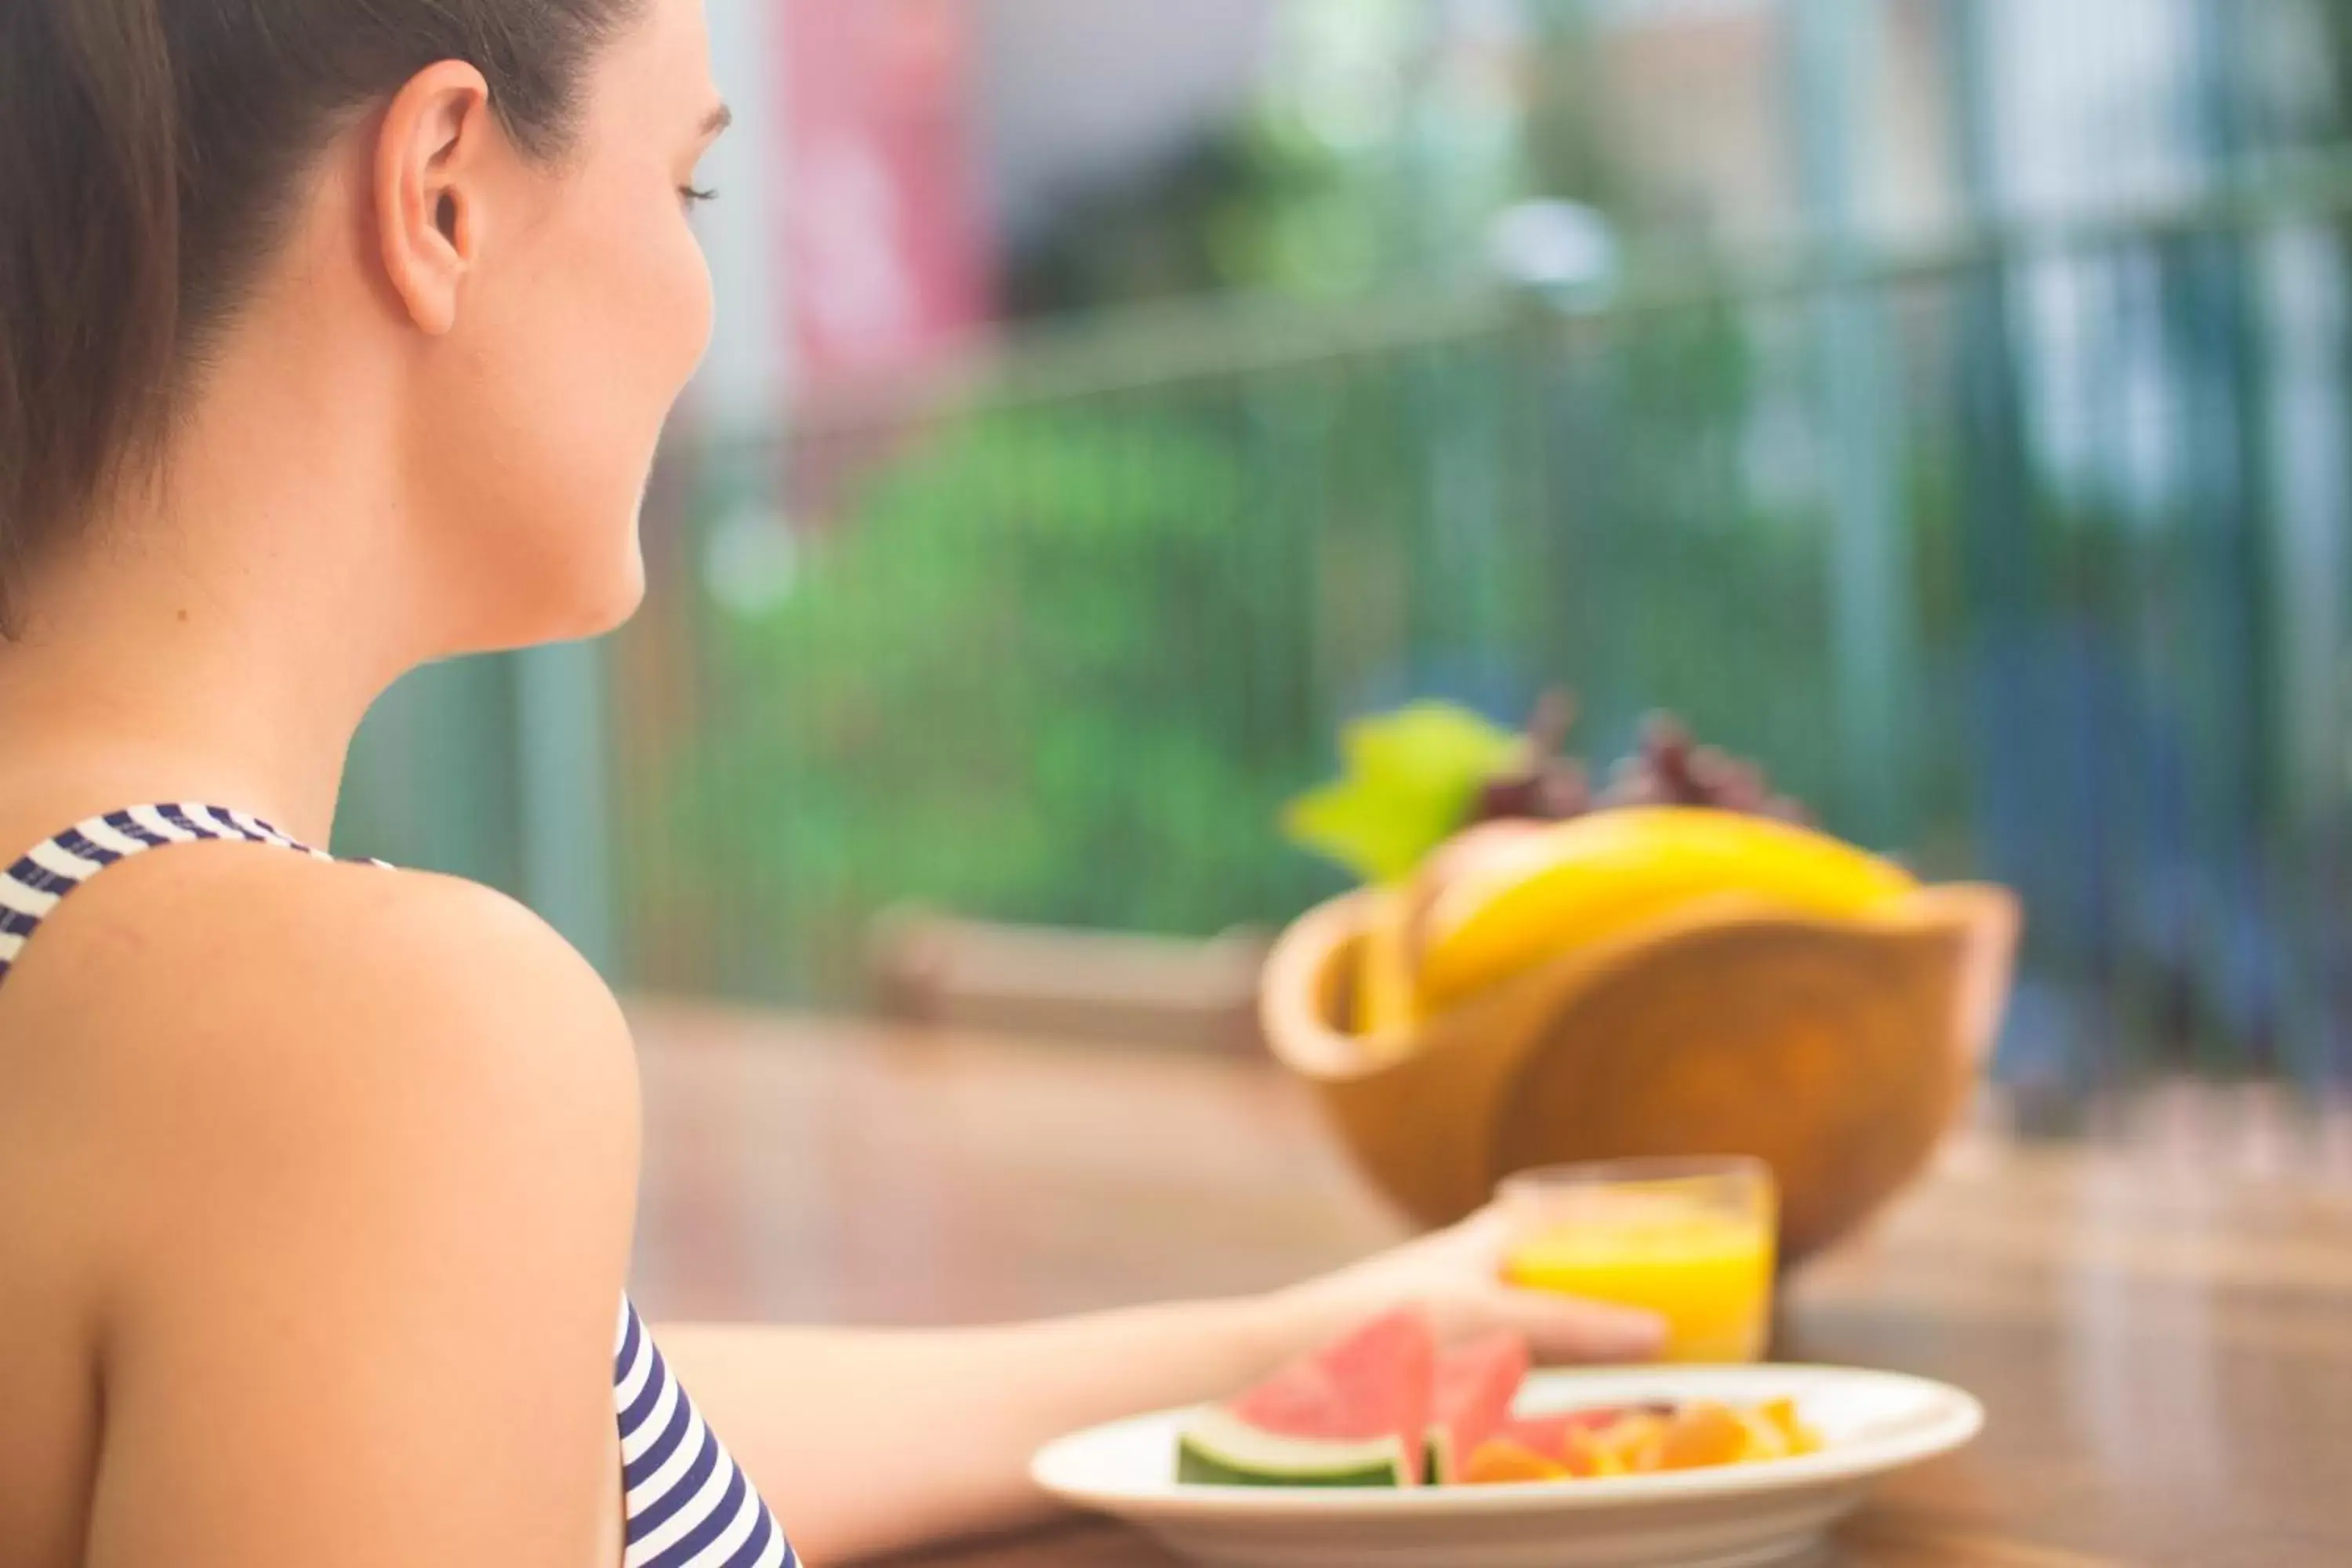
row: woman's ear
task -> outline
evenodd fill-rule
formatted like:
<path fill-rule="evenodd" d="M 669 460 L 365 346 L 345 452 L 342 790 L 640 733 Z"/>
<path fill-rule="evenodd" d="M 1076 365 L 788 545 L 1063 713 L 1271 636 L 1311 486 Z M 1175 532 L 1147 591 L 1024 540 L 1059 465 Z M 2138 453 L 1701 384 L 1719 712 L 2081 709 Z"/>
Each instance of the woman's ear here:
<path fill-rule="evenodd" d="M 456 326 L 467 277 L 479 258 L 488 171 L 502 142 L 485 79 L 476 67 L 448 60 L 433 66 L 411 79 L 395 96 L 381 122 L 373 168 L 373 200 L 383 268 L 392 289 L 419 330 L 437 336 Z"/>

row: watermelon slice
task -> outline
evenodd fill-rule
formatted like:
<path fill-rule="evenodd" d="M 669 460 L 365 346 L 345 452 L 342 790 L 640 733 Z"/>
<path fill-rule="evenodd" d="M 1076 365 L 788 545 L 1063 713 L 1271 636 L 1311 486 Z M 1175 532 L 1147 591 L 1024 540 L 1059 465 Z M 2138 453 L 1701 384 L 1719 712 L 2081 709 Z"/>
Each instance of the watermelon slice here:
<path fill-rule="evenodd" d="M 1233 1486 L 1338 1487 L 1412 1487 L 1421 1483 L 1436 1355 L 1434 1336 L 1427 1321 L 1416 1312 L 1400 1310 L 1373 1321 L 1322 1352 L 1297 1362 L 1241 1397 L 1195 1416 L 1179 1439 L 1178 1479 L 1183 1483 Z"/>
<path fill-rule="evenodd" d="M 1445 1354 L 1437 1366 L 1427 1441 L 1427 1478 L 1433 1485 L 1460 1484 L 1472 1456 L 1509 1422 L 1512 1405 L 1531 1364 L 1530 1348 L 1523 1336 L 1507 1331 L 1491 1333 Z"/>

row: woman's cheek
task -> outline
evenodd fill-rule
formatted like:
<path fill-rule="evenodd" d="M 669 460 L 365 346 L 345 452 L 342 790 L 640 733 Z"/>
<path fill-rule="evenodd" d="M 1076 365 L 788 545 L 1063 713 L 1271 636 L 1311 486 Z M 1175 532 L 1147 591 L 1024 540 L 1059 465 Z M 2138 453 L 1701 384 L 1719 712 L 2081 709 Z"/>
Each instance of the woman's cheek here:
<path fill-rule="evenodd" d="M 683 244 L 677 290 L 680 305 L 677 313 L 682 364 L 675 382 L 680 392 L 708 353 L 715 325 L 715 290 L 706 255 L 690 229 L 687 229 Z"/>

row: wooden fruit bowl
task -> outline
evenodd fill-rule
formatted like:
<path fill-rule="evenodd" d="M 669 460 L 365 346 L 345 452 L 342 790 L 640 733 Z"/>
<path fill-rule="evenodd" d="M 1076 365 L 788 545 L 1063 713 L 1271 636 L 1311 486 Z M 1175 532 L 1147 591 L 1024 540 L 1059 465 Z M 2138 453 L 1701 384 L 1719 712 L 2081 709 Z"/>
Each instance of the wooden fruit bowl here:
<path fill-rule="evenodd" d="M 1837 921 L 1787 913 L 1740 894 L 1706 901 L 1613 941 L 1566 954 L 1422 1023 L 1410 1041 L 1365 1041 L 1344 1029 L 1370 896 L 1350 894 L 1309 912 L 1286 932 L 1269 957 L 1261 1000 L 1265 1031 L 1278 1059 L 1314 1085 L 1358 1165 L 1409 1215 L 1432 1226 L 1453 1222 L 1485 1204 L 1501 1177 L 1536 1165 L 1648 1155 L 1748 1154 L 1767 1161 L 1781 1184 L 1784 1259 L 1796 1261 L 1840 1239 L 1916 1174 L 1966 1105 L 2005 1007 L 2021 918 L 2015 897 L 2000 888 L 1963 885 L 1924 889 L 1866 918 Z"/>

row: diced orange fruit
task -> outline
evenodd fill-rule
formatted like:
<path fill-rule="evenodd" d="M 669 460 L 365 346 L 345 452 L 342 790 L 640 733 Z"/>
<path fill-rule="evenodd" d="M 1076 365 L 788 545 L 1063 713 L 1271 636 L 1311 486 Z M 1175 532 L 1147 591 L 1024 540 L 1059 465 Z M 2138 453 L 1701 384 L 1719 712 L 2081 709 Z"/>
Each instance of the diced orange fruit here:
<path fill-rule="evenodd" d="M 1697 1401 L 1679 1407 L 1632 1408 L 1516 1422 L 1474 1453 L 1463 1477 L 1467 1485 L 1631 1476 L 1759 1462 L 1817 1452 L 1822 1445 L 1820 1436 L 1801 1419 L 1792 1400 L 1781 1399 L 1751 1407 Z M 1558 1454 L 1539 1451 L 1537 1444 L 1563 1440 L 1565 1448 Z"/>
<path fill-rule="evenodd" d="M 1591 1428 L 1570 1428 L 1567 1436 L 1567 1462 L 1571 1474 L 1582 1478 L 1599 1478 L 1623 1475 L 1625 1471 L 1619 1457 L 1601 1441 L 1601 1434 Z"/>
<path fill-rule="evenodd" d="M 1779 1429 L 1786 1439 L 1788 1455 L 1796 1456 L 1818 1452 L 1823 1445 L 1820 1435 L 1801 1418 L 1793 1400 L 1784 1397 L 1768 1403 L 1759 1408 L 1762 1416 Z"/>
<path fill-rule="evenodd" d="M 1648 1474 L 1659 1470 L 1667 1420 L 1655 1415 L 1644 1412 L 1628 1415 L 1592 1436 L 1601 1461 L 1597 1474 L 1612 1475 Z"/>
<path fill-rule="evenodd" d="M 1747 1456 L 1750 1440 L 1748 1429 L 1735 1412 L 1720 1404 L 1696 1402 L 1684 1407 L 1664 1426 L 1659 1443 L 1658 1468 L 1667 1470 L 1698 1469 L 1738 1463 Z"/>
<path fill-rule="evenodd" d="M 1744 1450 L 1738 1462 L 1750 1463 L 1787 1458 L 1792 1451 L 1789 1436 L 1782 1426 L 1759 1409 L 1748 1408 L 1733 1412 L 1743 1431 Z"/>
<path fill-rule="evenodd" d="M 1466 1485 L 1486 1485 L 1566 1479 L 1571 1473 L 1566 1467 L 1514 1441 L 1496 1439 L 1483 1443 L 1473 1454 L 1462 1478 Z"/>

